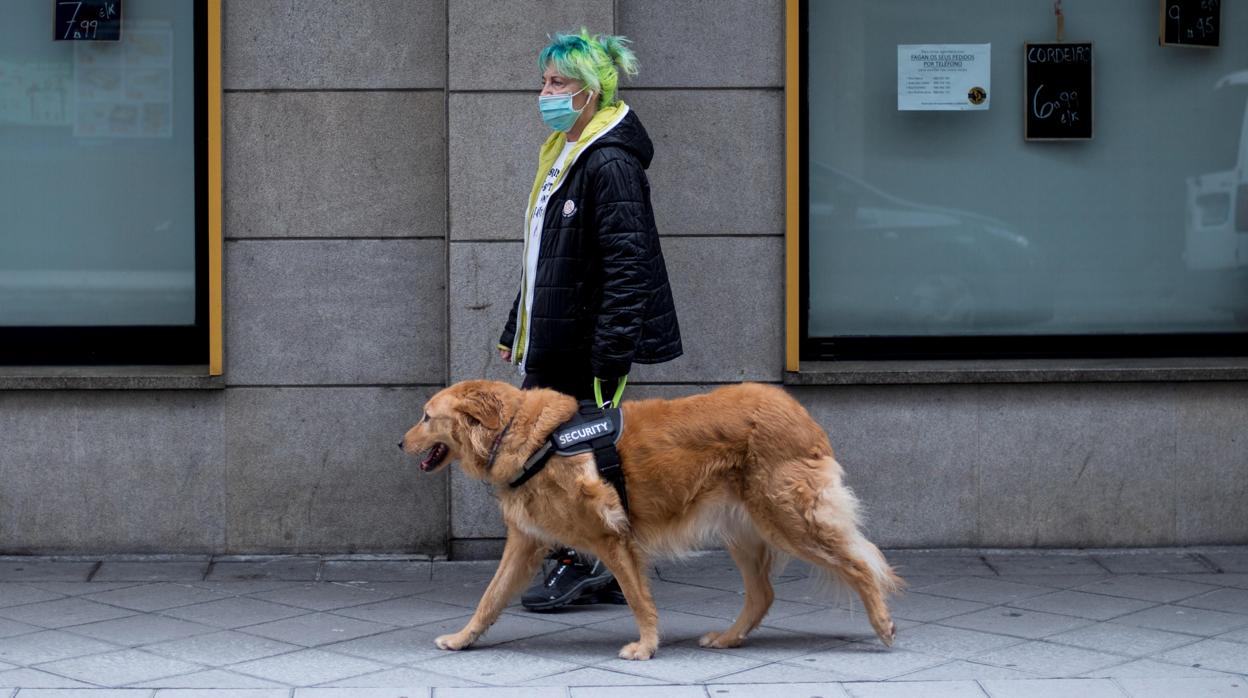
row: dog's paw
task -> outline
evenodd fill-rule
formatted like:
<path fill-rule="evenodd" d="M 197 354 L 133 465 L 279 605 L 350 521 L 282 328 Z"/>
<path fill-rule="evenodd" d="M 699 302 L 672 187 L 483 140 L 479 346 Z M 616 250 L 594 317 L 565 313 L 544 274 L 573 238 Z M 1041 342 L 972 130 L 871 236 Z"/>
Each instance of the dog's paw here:
<path fill-rule="evenodd" d="M 708 632 L 699 639 L 699 646 L 709 648 L 721 648 L 719 649 L 738 647 L 744 642 L 744 637 L 738 636 L 732 636 L 725 632 Z"/>
<path fill-rule="evenodd" d="M 451 634 L 440 636 L 435 639 L 435 643 L 438 648 L 445 650 L 457 651 L 466 648 L 471 645 L 475 638 L 471 633 L 463 632 Z"/>
<path fill-rule="evenodd" d="M 639 642 L 633 642 L 623 647 L 620 651 L 618 655 L 621 659 L 636 660 L 647 660 L 652 658 L 655 654 L 656 648 Z"/>

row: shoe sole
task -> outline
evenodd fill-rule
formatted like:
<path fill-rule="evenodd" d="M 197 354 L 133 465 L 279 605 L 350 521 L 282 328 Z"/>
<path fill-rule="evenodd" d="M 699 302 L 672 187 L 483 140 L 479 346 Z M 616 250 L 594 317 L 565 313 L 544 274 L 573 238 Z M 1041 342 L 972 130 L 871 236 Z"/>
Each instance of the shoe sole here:
<path fill-rule="evenodd" d="M 526 603 L 522 601 L 522 606 L 527 610 L 535 612 L 545 612 L 555 610 L 570 605 L 582 594 L 591 593 L 610 582 L 613 577 L 610 572 L 606 572 L 596 577 L 589 577 L 582 580 L 566 593 L 552 600 L 535 603 Z"/>

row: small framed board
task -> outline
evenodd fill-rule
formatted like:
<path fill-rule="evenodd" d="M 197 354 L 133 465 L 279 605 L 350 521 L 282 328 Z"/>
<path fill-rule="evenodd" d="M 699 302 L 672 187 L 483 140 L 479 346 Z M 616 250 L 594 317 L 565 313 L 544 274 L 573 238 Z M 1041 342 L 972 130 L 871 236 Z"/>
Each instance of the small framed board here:
<path fill-rule="evenodd" d="M 1093 139 L 1093 44 L 1064 42 L 1050 43 L 1029 43 L 1024 43 L 1024 139 L 1030 141 L 1055 141 L 1088 140 Z"/>
<path fill-rule="evenodd" d="M 52 0 L 54 4 L 53 17 L 53 40 L 58 41 L 120 41 L 122 20 L 122 0 Z"/>
<path fill-rule="evenodd" d="M 1220 17 L 1220 8 L 1221 0 L 1160 0 L 1160 19 L 1159 44 L 1163 46 L 1179 46 L 1205 48 L 1215 48 L 1219 46 L 1221 26 Z"/>

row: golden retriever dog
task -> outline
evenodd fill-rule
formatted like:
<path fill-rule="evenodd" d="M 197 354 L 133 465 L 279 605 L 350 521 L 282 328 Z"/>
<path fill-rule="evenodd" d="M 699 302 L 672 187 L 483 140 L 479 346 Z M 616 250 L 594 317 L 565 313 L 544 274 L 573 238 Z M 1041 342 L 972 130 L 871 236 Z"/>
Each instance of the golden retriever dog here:
<path fill-rule="evenodd" d="M 770 580 L 773 560 L 788 556 L 804 559 L 851 587 L 860 597 L 877 636 L 890 646 L 896 631 L 884 599 L 903 585 L 879 551 L 859 530 L 856 498 L 845 485 L 826 434 L 798 402 L 779 387 L 746 383 L 680 399 L 627 401 L 622 404 L 624 431 L 617 445 L 626 484 L 627 512 L 613 486 L 599 477 L 592 453 L 552 457 L 544 469 L 517 488 L 509 484 L 552 432 L 576 413 L 576 400 L 551 390 L 522 390 L 498 381 L 464 381 L 440 391 L 427 402 L 422 420 L 407 432 L 401 445 L 408 454 L 424 454 L 420 468 L 429 473 L 454 460 L 469 476 L 494 484 L 508 532 L 502 559 L 473 616 L 461 631 L 436 638 L 437 647 L 453 651 L 468 647 L 491 626 L 508 603 L 532 580 L 550 547 L 558 542 L 595 555 L 615 574 L 640 630 L 640 639 L 621 648 L 620 658 L 644 660 L 653 657 L 659 644 L 657 614 L 645 571 L 648 557 L 688 552 L 709 538 L 721 538 L 739 568 L 745 588 L 743 611 L 729 628 L 702 636 L 702 647 L 736 647 L 760 624 L 775 598 Z"/>

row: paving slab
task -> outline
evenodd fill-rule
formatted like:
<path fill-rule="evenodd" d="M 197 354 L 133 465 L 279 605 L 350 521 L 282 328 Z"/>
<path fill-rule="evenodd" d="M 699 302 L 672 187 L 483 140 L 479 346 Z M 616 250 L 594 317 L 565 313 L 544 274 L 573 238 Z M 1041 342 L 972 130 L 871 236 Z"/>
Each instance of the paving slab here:
<path fill-rule="evenodd" d="M 1200 696 L 1206 698 L 1241 698 L 1248 695 L 1248 682 L 1241 678 L 1230 677 L 1228 678 L 1179 678 L 1117 679 L 1118 684 L 1133 698 L 1174 698 L 1178 696 Z"/>
<path fill-rule="evenodd" d="M 1094 554 L 1092 558 L 1103 567 L 1114 574 L 1163 574 L 1206 573 L 1213 571 L 1200 555 L 1189 552 L 1128 552 Z"/>
<path fill-rule="evenodd" d="M 1036 639 L 1089 625 L 1092 621 L 1071 616 L 1005 607 L 996 607 L 941 620 L 940 624 L 955 627 L 1023 638 Z"/>
<path fill-rule="evenodd" d="M 476 687 L 439 688 L 437 692 L 438 698 L 567 698 L 567 690 L 561 687 L 508 687 L 504 688 L 494 687 L 488 688 Z"/>
<path fill-rule="evenodd" d="M 42 629 L 41 627 L 8 619 L 0 618 L 0 638 L 15 637 L 36 632 Z"/>
<path fill-rule="evenodd" d="M 47 581 L 70 582 L 86 582 L 101 562 L 67 562 L 32 558 L 21 560 L 0 560 L 0 582 L 38 582 Z"/>
<path fill-rule="evenodd" d="M 1165 575 L 1166 577 L 1179 580 L 1209 585 L 1248 589 L 1248 573 L 1218 573 L 1214 574 L 1192 575 Z"/>
<path fill-rule="evenodd" d="M 145 681 L 190 673 L 203 669 L 202 666 L 134 649 L 56 661 L 39 665 L 34 668 L 88 683 L 111 687 L 121 687 Z"/>
<path fill-rule="evenodd" d="M 155 698 L 289 698 L 289 689 L 281 688 L 254 688 L 242 686 L 237 686 L 226 692 L 216 689 L 194 688 L 167 688 L 156 691 Z M 214 672 L 205 672 L 206 675 Z"/>
<path fill-rule="evenodd" d="M 1228 613 L 1212 610 L 1168 605 L 1151 608 L 1116 618 L 1112 622 L 1210 637 L 1243 627 L 1248 626 L 1248 615 Z"/>
<path fill-rule="evenodd" d="M 922 594 L 939 596 L 990 604 L 1005 603 L 1022 600 L 1031 597 L 1054 593 L 1052 587 L 1043 586 L 991 577 L 973 576 L 955 578 L 927 585 L 922 588 Z"/>
<path fill-rule="evenodd" d="M 325 683 L 326 687 L 358 687 L 362 688 L 383 687 L 396 687 L 420 689 L 427 687 L 435 687 L 439 688 L 467 686 L 481 686 L 482 682 L 428 672 L 420 669 L 408 668 L 394 668 L 349 677 Z"/>
<path fill-rule="evenodd" d="M 269 560 L 236 560 L 214 561 L 206 577 L 210 581 L 261 580 L 290 581 L 315 581 L 318 577 L 322 560 L 318 558 L 278 558 Z"/>
<path fill-rule="evenodd" d="M 185 584 L 169 583 L 157 583 L 125 587 L 117 589 L 81 595 L 80 598 L 138 611 L 157 611 L 228 598 L 225 594 Z"/>
<path fill-rule="evenodd" d="M 1226 548 L 1203 551 L 1202 555 L 1213 563 L 1214 567 L 1221 572 L 1228 573 L 1248 573 L 1248 548 L 1242 546 L 1234 548 Z"/>
<path fill-rule="evenodd" d="M 862 643 L 853 643 L 785 661 L 789 665 L 828 672 L 843 680 L 863 680 L 872 681 L 892 678 L 945 663 L 949 659 L 898 648 L 886 649 L 881 646 Z"/>
<path fill-rule="evenodd" d="M 855 698 L 987 698 L 987 695 L 976 681 L 900 681 L 893 683 L 853 683 L 845 685 L 849 694 Z"/>
<path fill-rule="evenodd" d="M 1036 680 L 1010 681 L 990 680 L 981 681 L 980 684 L 991 698 L 1050 698 L 1054 696 L 1079 696 L 1079 698 L 1128 698 L 1115 682 L 1107 679 L 1040 679 Z"/>
<path fill-rule="evenodd" d="M 992 650 L 1000 649 L 1025 642 L 1021 638 L 939 625 L 929 624 L 913 628 L 900 635 L 895 646 L 909 650 L 956 659 L 968 659 Z"/>
<path fill-rule="evenodd" d="M 120 646 L 135 647 L 159 642 L 215 632 L 217 628 L 156 615 L 148 615 L 144 614 L 76 626 L 69 629 L 72 633 Z"/>
<path fill-rule="evenodd" d="M 928 575 L 956 575 L 997 576 L 997 572 L 986 563 L 982 555 L 959 552 L 938 551 L 895 551 L 886 553 L 887 560 L 902 577 L 906 578 L 913 573 Z"/>
<path fill-rule="evenodd" d="M 1075 587 L 1080 591 L 1162 603 L 1175 602 L 1221 588 L 1210 584 L 1187 581 L 1161 576 L 1145 576 L 1132 574 L 1102 579 Z M 1192 578 L 1204 578 L 1204 575 Z"/>
<path fill-rule="evenodd" d="M 1204 668 L 1232 673 L 1248 675 L 1248 647 L 1242 644 L 1215 639 L 1205 640 L 1168 651 L 1158 655 L 1158 659 L 1179 664 L 1184 664 L 1196 668 Z"/>
<path fill-rule="evenodd" d="M 119 648 L 108 643 L 57 630 L 49 630 L 15 637 L 0 639 L 0 660 L 12 664 L 27 666 L 92 654 L 97 654 L 118 649 Z"/>
<path fill-rule="evenodd" d="M 343 583 L 304 583 L 296 586 L 252 594 L 250 598 L 317 611 L 328 611 L 374 603 L 391 598 L 393 594 L 374 588 Z"/>
<path fill-rule="evenodd" d="M 1100 623 L 1049 636 L 1045 639 L 1050 642 L 1139 657 L 1147 656 L 1197 642 L 1200 638 L 1191 635 L 1169 632 L 1141 627 L 1109 623 Z"/>
<path fill-rule="evenodd" d="M 613 657 L 595 665 L 600 668 L 658 679 L 670 683 L 702 683 L 712 679 L 763 666 L 766 662 L 735 655 L 694 647 L 680 646 L 660 647 L 656 658 L 662 661 L 653 660 L 638 662 Z"/>
<path fill-rule="evenodd" d="M 419 662 L 418 669 L 471 681 L 479 684 L 498 685 L 514 685 L 538 678 L 579 668 L 580 664 L 570 661 L 539 657 L 501 648 L 486 651 L 446 652 L 436 658 Z"/>
<path fill-rule="evenodd" d="M 142 689 L 84 689 L 64 688 L 54 689 L 21 689 L 21 695 L 28 698 L 151 698 L 153 691 Z"/>
<path fill-rule="evenodd" d="M 1220 589 L 1176 602 L 1177 605 L 1244 614 L 1248 614 L 1248 589 Z"/>
<path fill-rule="evenodd" d="M 162 561 L 152 562 L 130 561 L 105 561 L 91 577 L 91 581 L 112 582 L 149 582 L 172 581 L 202 581 L 211 561 L 207 558 L 195 561 Z"/>
<path fill-rule="evenodd" d="M 280 692 L 284 696 L 289 696 L 290 689 L 277 683 L 218 669 L 214 669 L 175 676 L 134 684 L 137 686 L 158 689 L 156 695 L 163 696 L 194 693 L 211 696 L 213 691 L 223 698 L 266 698 L 276 692 Z"/>
<path fill-rule="evenodd" d="M 1059 645 L 1042 641 L 1033 641 L 978 655 L 977 661 L 1022 671 L 1050 678 L 1072 677 L 1100 668 L 1126 663 L 1130 658 L 1082 648 Z"/>
<path fill-rule="evenodd" d="M 0 616 L 19 622 L 44 628 L 60 628 L 133 615 L 134 611 L 78 598 L 67 598 L 54 601 L 0 609 Z"/>
<path fill-rule="evenodd" d="M 348 657 L 315 649 L 306 649 L 301 651 L 245 662 L 231 666 L 231 671 L 292 686 L 311 686 L 388 669 L 386 665 L 358 658 Z"/>
<path fill-rule="evenodd" d="M 245 627 L 243 632 L 283 642 L 309 647 L 314 647 L 381 633 L 393 630 L 395 626 L 359 620 L 329 613 L 315 613 L 257 625 Z"/>
<path fill-rule="evenodd" d="M 417 561 L 364 561 L 330 560 L 324 563 L 320 577 L 324 581 L 340 581 L 344 582 L 357 581 L 380 582 L 403 581 L 423 582 L 426 586 L 433 585 L 431 579 L 433 563 L 429 560 Z"/>
<path fill-rule="evenodd" d="M 146 645 L 144 649 L 149 652 L 189 662 L 210 666 L 224 666 L 301 650 L 301 646 L 232 631 L 217 631 L 211 633 Z"/>
<path fill-rule="evenodd" d="M 0 672 L 0 686 L 19 688 L 25 690 L 29 689 L 46 688 L 90 687 L 91 684 L 75 680 L 47 672 L 28 668 Z"/>
<path fill-rule="evenodd" d="M 14 583 L 0 583 L 0 608 L 41 602 L 62 598 L 63 595 L 40 589 L 31 585 Z"/>
<path fill-rule="evenodd" d="M 916 587 L 890 602 L 900 634 L 891 650 L 878 643 L 856 596 L 827 594 L 796 565 L 775 583 L 778 603 L 742 647 L 714 650 L 697 646 L 701 634 L 727 626 L 743 602 L 740 578 L 722 551 L 663 568 L 654 585 L 664 642 L 655 658 L 646 662 L 619 661 L 615 653 L 638 632 L 628 606 L 582 606 L 551 614 L 531 614 L 513 603 L 472 649 L 454 653 L 436 649 L 433 638 L 462 628 L 498 564 L 384 558 L 254 557 L 218 559 L 3 559 L 60 579 L 0 582 L 0 698 L 57 695 L 107 696 L 111 690 L 152 697 L 414 698 L 601 695 L 722 697 L 743 696 L 843 696 L 1242 695 L 1248 672 L 1248 572 L 1215 572 L 1211 563 L 1236 565 L 1239 548 L 1121 551 L 893 551 L 888 557 L 907 566 Z M 207 579 L 176 579 L 175 568 L 207 564 Z M 104 581 L 110 564 L 128 581 Z M 95 571 L 79 579 L 63 573 L 73 567 Z M 1209 567 L 1193 573 L 1192 561 Z"/>
<path fill-rule="evenodd" d="M 1065 615 L 1094 620 L 1106 620 L 1156 606 L 1154 602 L 1144 601 L 1072 590 L 1065 590 L 1059 592 L 1017 600 L 1008 605 L 1012 607 Z"/>
<path fill-rule="evenodd" d="M 986 664 L 973 660 L 957 660 L 940 665 L 901 675 L 895 680 L 902 681 L 938 681 L 998 679 L 1003 680 L 1026 679 L 1035 679 L 1035 675 L 1015 669 Z"/>
<path fill-rule="evenodd" d="M 296 688 L 293 694 L 294 698 L 427 698 L 431 693 L 431 689 L 426 687 L 392 688 L 367 688 L 356 687 L 352 688 Z"/>
<path fill-rule="evenodd" d="M 706 693 L 701 687 L 693 686 L 656 686 L 648 687 L 574 687 L 569 690 L 570 698 L 706 698 Z"/>
<path fill-rule="evenodd" d="M 1035 575 L 1099 575 L 1108 571 L 1091 556 L 1074 554 L 1049 554 L 1024 552 L 1019 554 L 989 554 L 984 556 L 985 562 L 1002 577 L 1023 577 Z"/>
<path fill-rule="evenodd" d="M 529 686 L 555 686 L 559 687 L 590 686 L 600 687 L 605 686 L 647 686 L 662 685 L 662 682 L 658 680 L 591 667 L 588 667 L 538 678 L 524 683 Z"/>
<path fill-rule="evenodd" d="M 1109 666 L 1087 672 L 1082 676 L 1097 678 L 1210 678 L 1225 677 L 1226 673 L 1216 671 L 1149 659 L 1139 659 L 1123 664 Z"/>
<path fill-rule="evenodd" d="M 205 603 L 163 610 L 163 615 L 220 628 L 231 629 L 261 624 L 311 613 L 308 609 L 279 604 L 253 598 L 241 597 L 233 597 Z"/>
<path fill-rule="evenodd" d="M 840 684 L 833 683 L 803 682 L 797 677 L 792 677 L 789 684 L 767 685 L 755 683 L 730 683 L 708 686 L 707 692 L 711 698 L 848 698 L 848 694 Z"/>

